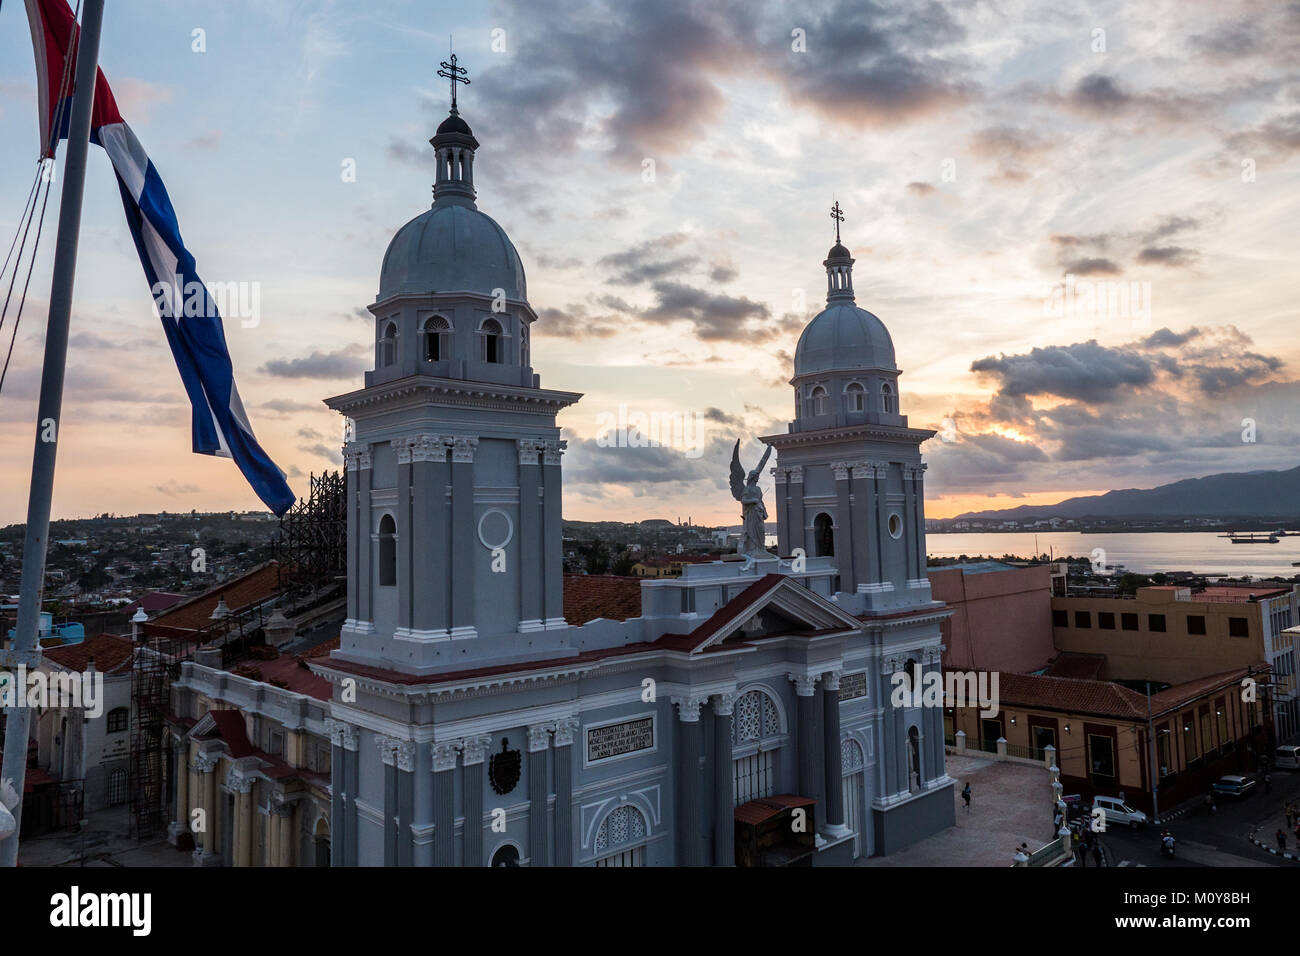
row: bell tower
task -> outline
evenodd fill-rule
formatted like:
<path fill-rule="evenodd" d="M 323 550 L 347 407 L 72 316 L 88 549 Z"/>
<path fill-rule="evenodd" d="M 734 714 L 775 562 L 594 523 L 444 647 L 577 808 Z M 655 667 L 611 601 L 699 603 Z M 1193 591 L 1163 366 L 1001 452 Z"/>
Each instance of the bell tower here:
<path fill-rule="evenodd" d="M 844 604 L 869 610 L 898 608 L 931 602 L 926 566 L 923 475 L 920 445 L 936 432 L 909 427 L 899 405 L 898 378 L 892 340 L 882 320 L 856 304 L 853 286 L 853 256 L 839 238 L 843 214 L 837 201 L 830 214 L 836 222 L 836 241 L 823 262 L 827 275 L 827 305 L 804 329 L 796 350 L 794 369 L 795 414 L 786 434 L 761 439 L 777 450 L 775 500 L 780 554 L 789 557 L 799 548 L 808 557 L 832 557 L 838 574 L 835 590 Z"/>
<path fill-rule="evenodd" d="M 523 264 L 503 228 L 476 208 L 472 158 L 479 144 L 456 107 L 456 89 L 470 81 L 453 54 L 439 73 L 452 83 L 452 109 L 432 139 L 436 164 L 433 206 L 398 230 L 385 255 L 377 298 L 369 307 L 376 320 L 375 368 L 365 374 L 364 388 L 325 401 L 347 418 L 349 435 L 344 450 L 348 498 L 348 609 L 337 658 L 415 674 L 567 655 L 562 599 L 561 460 L 565 446 L 555 416 L 582 396 L 543 388 L 530 363 L 529 330 L 536 316 L 527 300 Z"/>

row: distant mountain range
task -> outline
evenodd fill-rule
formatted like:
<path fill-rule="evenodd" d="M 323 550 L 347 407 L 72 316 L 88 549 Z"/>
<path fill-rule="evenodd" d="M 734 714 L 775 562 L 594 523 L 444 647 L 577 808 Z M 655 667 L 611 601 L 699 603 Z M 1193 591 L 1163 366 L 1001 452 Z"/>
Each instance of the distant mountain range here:
<path fill-rule="evenodd" d="M 1101 495 L 1073 497 L 1052 505 L 1026 505 L 1009 509 L 971 512 L 960 515 L 961 519 L 1036 520 L 1057 517 L 1066 519 L 1095 518 L 1197 517 L 1264 517 L 1300 515 L 1300 470 L 1299 466 L 1290 470 L 1219 474 L 1179 481 L 1149 489 L 1114 490 Z"/>

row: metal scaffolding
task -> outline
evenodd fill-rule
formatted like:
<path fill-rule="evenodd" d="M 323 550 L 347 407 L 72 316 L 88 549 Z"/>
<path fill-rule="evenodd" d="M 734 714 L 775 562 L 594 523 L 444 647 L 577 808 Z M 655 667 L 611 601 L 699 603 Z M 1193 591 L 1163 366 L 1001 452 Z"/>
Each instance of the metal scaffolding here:
<path fill-rule="evenodd" d="M 345 589 L 347 557 L 346 479 L 341 471 L 329 471 L 319 475 L 311 474 L 309 495 L 291 508 L 281 519 L 276 545 L 276 556 L 279 566 L 282 613 L 287 616 L 336 597 Z"/>

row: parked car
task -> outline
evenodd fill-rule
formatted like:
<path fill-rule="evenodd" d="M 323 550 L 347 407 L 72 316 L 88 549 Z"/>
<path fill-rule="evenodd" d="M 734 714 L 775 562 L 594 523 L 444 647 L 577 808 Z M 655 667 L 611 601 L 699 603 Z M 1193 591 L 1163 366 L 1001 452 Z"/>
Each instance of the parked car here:
<path fill-rule="evenodd" d="M 1214 793 L 1228 796 L 1241 797 L 1250 792 L 1256 786 L 1256 781 L 1250 777 L 1235 775 L 1226 775 L 1221 777 L 1211 786 Z"/>
<path fill-rule="evenodd" d="M 1118 797 L 1106 796 L 1096 796 L 1093 801 L 1092 807 L 1094 812 L 1099 808 L 1103 811 L 1107 824 L 1126 824 L 1133 829 L 1143 826 L 1148 822 L 1145 813 L 1132 807 Z"/>
<path fill-rule="evenodd" d="M 1285 745 L 1277 748 L 1274 757 L 1274 767 L 1281 769 L 1300 769 L 1300 747 L 1293 745 Z"/>

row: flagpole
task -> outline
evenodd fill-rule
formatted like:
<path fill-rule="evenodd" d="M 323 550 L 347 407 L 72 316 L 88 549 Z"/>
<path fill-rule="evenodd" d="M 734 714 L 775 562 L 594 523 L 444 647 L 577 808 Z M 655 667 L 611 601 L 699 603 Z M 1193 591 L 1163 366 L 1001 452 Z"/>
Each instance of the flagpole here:
<path fill-rule="evenodd" d="M 94 97 L 104 0 L 85 0 L 78 44 L 73 101 L 69 127 L 37 419 L 37 425 L 27 517 L 16 633 L 12 649 L 0 656 L 0 663 L 14 670 L 24 663 L 30 671 L 39 663 L 38 632 L 57 446 L 62 427 L 61 410 L 82 203 Z M 0 781 L 10 780 L 20 800 L 12 812 L 18 826 L 11 838 L 0 841 L 0 867 L 16 867 L 31 711 L 25 704 L 26 687 L 15 687 L 17 705 L 8 710 Z"/>

